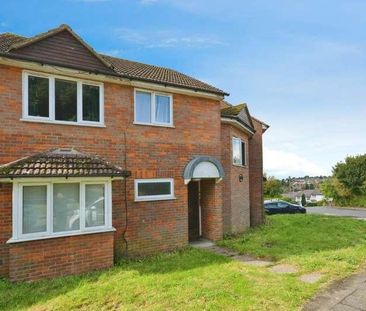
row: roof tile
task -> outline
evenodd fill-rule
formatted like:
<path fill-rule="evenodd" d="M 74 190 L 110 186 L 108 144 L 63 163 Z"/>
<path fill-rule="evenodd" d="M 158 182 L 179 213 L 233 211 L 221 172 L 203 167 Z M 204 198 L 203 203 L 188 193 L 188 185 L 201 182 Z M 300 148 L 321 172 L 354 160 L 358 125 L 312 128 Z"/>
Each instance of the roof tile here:
<path fill-rule="evenodd" d="M 128 172 L 120 167 L 112 164 L 96 156 L 82 153 L 79 152 L 74 149 L 67 150 L 61 149 L 57 149 L 37 154 L 0 166 L 0 178 L 34 177 L 84 177 L 82 176 L 95 177 L 101 176 L 110 177 L 127 177 Z"/>

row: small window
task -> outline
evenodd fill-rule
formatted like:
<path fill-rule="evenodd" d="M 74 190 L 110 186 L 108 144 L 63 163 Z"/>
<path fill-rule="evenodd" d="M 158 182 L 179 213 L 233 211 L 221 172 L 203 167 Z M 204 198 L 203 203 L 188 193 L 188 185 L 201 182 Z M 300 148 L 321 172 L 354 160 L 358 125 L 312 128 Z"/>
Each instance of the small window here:
<path fill-rule="evenodd" d="M 49 78 L 44 78 L 32 76 L 29 76 L 28 87 L 28 112 L 29 116 L 39 117 L 43 117 L 48 118 L 49 116 Z"/>
<path fill-rule="evenodd" d="M 145 179 L 141 180 L 135 180 L 135 197 L 136 201 L 152 200 L 156 200 L 173 199 L 174 197 L 174 183 L 173 179 Z"/>
<path fill-rule="evenodd" d="M 233 136 L 232 143 L 232 148 L 233 164 L 236 165 L 245 166 L 246 164 L 246 147 L 245 142 L 238 138 L 234 137 Z"/>
<path fill-rule="evenodd" d="M 139 124 L 166 125 L 172 125 L 172 96 L 153 92 L 143 91 L 136 91 L 135 96 L 135 123 Z"/>
<path fill-rule="evenodd" d="M 23 71 L 23 118 L 36 121 L 60 123 L 65 124 L 96 125 L 102 125 L 104 121 L 104 98 L 103 85 L 90 82 L 86 82 L 71 78 L 62 78 L 57 76 L 43 75 L 39 76 Z"/>

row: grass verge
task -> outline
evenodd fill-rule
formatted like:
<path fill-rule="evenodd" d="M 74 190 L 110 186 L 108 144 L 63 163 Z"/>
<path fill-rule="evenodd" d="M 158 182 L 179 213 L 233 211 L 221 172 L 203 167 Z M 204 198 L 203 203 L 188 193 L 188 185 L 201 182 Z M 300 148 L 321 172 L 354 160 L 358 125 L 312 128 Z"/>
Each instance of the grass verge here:
<path fill-rule="evenodd" d="M 311 215 L 271 216 L 267 225 L 250 231 L 242 235 L 225 239 L 221 244 L 239 251 L 294 264 L 299 267 L 300 273 L 312 271 L 321 271 L 325 277 L 317 284 L 304 284 L 298 279 L 298 275 L 280 275 L 272 273 L 262 267 L 252 267 L 212 253 L 208 251 L 189 248 L 180 251 L 139 260 L 124 261 L 110 270 L 92 273 L 87 275 L 67 277 L 27 284 L 26 283 L 12 284 L 6 281 L 0 281 L 0 310 L 196 310 L 296 310 L 326 282 L 346 275 L 356 270 L 366 260 L 366 222 L 349 219 Z"/>

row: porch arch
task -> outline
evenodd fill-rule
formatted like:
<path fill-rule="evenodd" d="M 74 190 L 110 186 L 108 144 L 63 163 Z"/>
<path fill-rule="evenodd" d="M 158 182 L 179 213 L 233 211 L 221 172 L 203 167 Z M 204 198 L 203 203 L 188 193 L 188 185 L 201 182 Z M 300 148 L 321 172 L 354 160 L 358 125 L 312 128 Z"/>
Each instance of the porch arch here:
<path fill-rule="evenodd" d="M 186 166 L 184 170 L 183 176 L 185 184 L 187 184 L 193 179 L 205 179 L 212 178 L 219 182 L 224 178 L 224 171 L 222 166 L 220 162 L 216 158 L 209 156 L 199 156 L 192 159 Z"/>

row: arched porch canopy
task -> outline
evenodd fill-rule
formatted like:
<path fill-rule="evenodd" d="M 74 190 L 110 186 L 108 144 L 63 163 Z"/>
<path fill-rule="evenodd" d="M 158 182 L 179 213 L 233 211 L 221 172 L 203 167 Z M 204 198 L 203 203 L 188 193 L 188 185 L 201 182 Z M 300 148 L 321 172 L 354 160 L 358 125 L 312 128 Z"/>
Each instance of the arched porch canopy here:
<path fill-rule="evenodd" d="M 220 162 L 216 158 L 209 156 L 198 156 L 191 160 L 185 167 L 183 175 L 185 184 L 187 184 L 193 179 L 201 179 L 214 178 L 217 182 L 221 181 L 224 176 L 224 171 L 222 166 Z"/>

